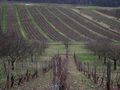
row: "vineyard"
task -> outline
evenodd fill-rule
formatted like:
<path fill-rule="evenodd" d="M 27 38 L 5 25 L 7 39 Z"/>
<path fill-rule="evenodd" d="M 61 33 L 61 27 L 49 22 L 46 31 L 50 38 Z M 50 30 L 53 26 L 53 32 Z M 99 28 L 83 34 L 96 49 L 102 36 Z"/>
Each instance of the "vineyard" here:
<path fill-rule="evenodd" d="M 48 4 L 35 4 L 13 3 L 0 3 L 0 90 L 120 90 L 120 21 L 118 17 L 116 17 L 112 11 L 107 11 L 103 9 L 88 8 L 76 8 L 75 6 L 71 6 Z M 114 16 L 115 18 L 110 18 Z"/>
<path fill-rule="evenodd" d="M 117 9 L 109 9 L 103 10 L 105 9 L 101 9 L 99 10 L 98 8 L 98 11 L 110 16 L 114 17 L 118 19 L 120 18 L 120 12 L 119 14 L 120 10 L 119 8 Z"/>

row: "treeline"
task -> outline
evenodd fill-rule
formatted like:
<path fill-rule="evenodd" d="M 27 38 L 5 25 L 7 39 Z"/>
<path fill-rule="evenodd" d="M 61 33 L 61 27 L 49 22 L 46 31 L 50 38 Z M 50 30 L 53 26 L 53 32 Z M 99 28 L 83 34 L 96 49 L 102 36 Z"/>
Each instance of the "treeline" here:
<path fill-rule="evenodd" d="M 33 2 L 37 3 L 35 2 L 46 3 L 52 3 L 65 4 L 74 4 L 87 5 L 101 6 L 120 6 L 120 0 L 9 0 L 7 1 L 12 1 L 25 2 Z"/>

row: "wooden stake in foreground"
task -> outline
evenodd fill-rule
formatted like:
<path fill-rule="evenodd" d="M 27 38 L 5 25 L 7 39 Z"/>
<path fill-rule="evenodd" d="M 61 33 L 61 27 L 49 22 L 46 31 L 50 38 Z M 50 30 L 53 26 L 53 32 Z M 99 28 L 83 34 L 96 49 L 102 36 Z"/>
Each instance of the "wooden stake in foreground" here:
<path fill-rule="evenodd" d="M 107 90 L 110 90 L 111 76 L 111 62 L 109 60 L 107 63 L 107 79 L 106 86 Z"/>

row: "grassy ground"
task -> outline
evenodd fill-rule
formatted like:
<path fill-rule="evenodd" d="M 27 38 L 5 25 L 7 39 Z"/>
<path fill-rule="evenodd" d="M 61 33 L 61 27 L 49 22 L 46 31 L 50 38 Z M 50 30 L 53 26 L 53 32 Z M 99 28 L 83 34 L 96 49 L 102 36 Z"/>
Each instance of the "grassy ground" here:
<path fill-rule="evenodd" d="M 68 46 L 69 55 L 70 54 L 74 54 L 74 53 L 78 54 L 87 53 L 91 53 L 91 51 L 85 48 L 85 43 L 83 42 L 70 42 Z M 58 54 L 58 52 L 61 53 L 65 53 L 66 50 L 64 44 L 61 42 L 49 42 L 51 43 L 47 43 L 49 44 L 49 48 L 46 49 L 46 53 L 44 54 L 49 55 L 53 55 L 51 54 L 55 55 L 53 54 Z"/>
<path fill-rule="evenodd" d="M 2 19 L 1 24 L 3 32 L 6 32 L 7 30 L 7 23 L 8 25 L 7 20 L 8 16 L 7 18 L 8 14 L 7 12 L 8 8 L 6 3 L 4 4 L 2 4 Z"/>
<path fill-rule="evenodd" d="M 92 54 L 86 53 L 84 54 L 80 54 L 79 56 L 81 61 L 86 62 L 92 62 L 97 60 L 98 58 L 98 57 Z"/>
<path fill-rule="evenodd" d="M 70 74 L 68 76 L 68 82 L 67 82 L 70 86 L 70 90 L 94 90 L 98 89 L 99 90 L 103 90 L 100 88 L 91 81 L 85 77 L 82 73 L 77 70 L 76 67 L 73 57 L 69 57 L 68 69 Z"/>
<path fill-rule="evenodd" d="M 61 31 L 57 29 L 48 19 L 49 18 L 46 18 L 36 7 L 36 9 L 38 12 L 44 19 L 52 28 L 55 28 L 53 29 L 64 37 L 68 39 L 69 40 L 73 41 L 71 38 L 67 37 L 64 33 L 60 32 Z"/>
<path fill-rule="evenodd" d="M 31 14 L 28 9 L 28 7 L 25 7 L 27 11 L 28 15 L 31 20 L 32 23 L 37 29 L 48 41 L 52 41 L 47 35 L 44 31 L 45 30 L 42 30 L 40 26 L 35 22 L 34 18 Z"/>
<path fill-rule="evenodd" d="M 2 83 L 5 79 L 4 70 L 3 65 L 0 65 L 0 83 Z"/>
<path fill-rule="evenodd" d="M 24 39 L 28 39 L 27 34 L 25 31 L 20 19 L 20 17 L 18 11 L 17 6 L 15 6 L 16 11 L 16 15 L 19 27 L 21 34 L 22 35 Z"/>

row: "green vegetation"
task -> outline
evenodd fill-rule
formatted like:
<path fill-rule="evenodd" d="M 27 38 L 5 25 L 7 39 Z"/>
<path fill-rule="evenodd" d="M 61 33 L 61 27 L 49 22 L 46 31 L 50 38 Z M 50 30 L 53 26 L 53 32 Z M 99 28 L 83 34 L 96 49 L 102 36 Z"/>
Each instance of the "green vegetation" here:
<path fill-rule="evenodd" d="M 5 33 L 7 31 L 7 27 L 8 23 L 7 24 L 8 13 L 7 15 L 8 9 L 7 4 L 6 3 L 2 5 L 2 18 L 1 25 L 2 23 L 1 27 L 2 25 L 2 29 Z"/>
<path fill-rule="evenodd" d="M 16 11 L 16 15 L 19 26 L 20 31 L 23 37 L 23 38 L 27 39 L 27 34 L 24 29 L 22 24 L 20 18 L 18 11 L 17 6 L 15 6 Z"/>
<path fill-rule="evenodd" d="M 92 55 L 92 52 L 89 50 L 85 48 L 85 43 L 81 42 L 71 42 L 70 44 L 69 42 L 68 48 L 69 54 L 73 54 L 76 53 L 78 55 L 82 55 L 82 56 L 86 54 L 91 55 Z M 59 53 L 57 52 L 65 54 L 65 47 L 63 43 L 61 42 L 52 42 L 48 44 L 50 45 L 49 46 L 46 50 L 47 53 L 44 54 L 49 55 L 51 56 L 57 54 Z M 90 57 L 90 56 L 89 55 L 89 57 Z"/>
<path fill-rule="evenodd" d="M 81 61 L 88 62 L 94 61 L 98 59 L 98 57 L 92 54 L 91 54 L 85 53 L 87 54 L 80 54 L 79 56 Z"/>
<path fill-rule="evenodd" d="M 117 41 L 113 42 L 113 44 L 116 44 L 120 45 L 120 41 Z"/>
<path fill-rule="evenodd" d="M 76 30 L 72 28 L 68 25 L 56 15 L 51 11 L 47 8 L 46 8 L 48 11 L 49 12 L 55 17 L 62 23 L 69 28 L 74 32 L 79 34 L 80 36 L 83 35 Z"/>
<path fill-rule="evenodd" d="M 49 43 L 49 46 L 45 51 L 44 55 L 46 56 L 46 55 L 50 57 L 54 56 L 56 54 L 61 53 L 65 53 L 65 49 L 64 45 L 60 42 L 52 42 L 54 43 Z"/>
<path fill-rule="evenodd" d="M 3 66 L 1 63 L 0 68 L 0 83 L 2 83 L 4 81 L 5 77 L 4 72 L 5 74 Z"/>
<path fill-rule="evenodd" d="M 40 26 L 36 23 L 34 19 L 30 13 L 27 7 L 25 7 L 28 14 L 30 18 L 32 23 L 43 36 L 44 34 L 44 36 L 47 40 L 52 41 L 46 34 L 44 31 L 45 30 L 42 30 Z"/>
<path fill-rule="evenodd" d="M 72 41 L 75 41 L 73 40 L 72 39 L 68 37 L 57 29 L 45 16 L 36 8 L 41 16 L 43 17 L 48 24 L 54 28 L 54 30 L 61 34 L 63 36 L 67 38 Z"/>
<path fill-rule="evenodd" d="M 72 42 L 72 44 L 71 42 L 69 46 L 69 50 L 72 54 L 76 53 L 77 54 L 88 53 L 92 53 L 90 50 L 86 49 L 85 44 L 86 43 L 80 42 Z"/>

